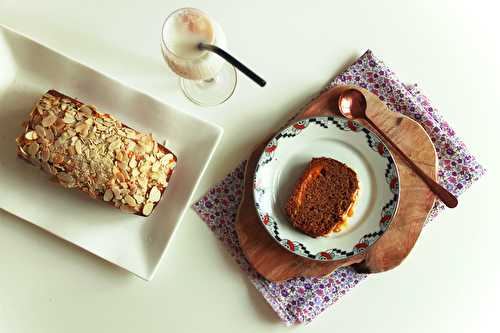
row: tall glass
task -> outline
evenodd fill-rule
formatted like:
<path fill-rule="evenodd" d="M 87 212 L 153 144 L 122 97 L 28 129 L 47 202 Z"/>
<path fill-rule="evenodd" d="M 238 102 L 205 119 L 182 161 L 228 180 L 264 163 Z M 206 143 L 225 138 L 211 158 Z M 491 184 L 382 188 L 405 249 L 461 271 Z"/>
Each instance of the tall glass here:
<path fill-rule="evenodd" d="M 219 105 L 228 99 L 234 92 L 237 80 L 236 72 L 233 66 L 214 53 L 204 50 L 199 50 L 197 46 L 201 42 L 215 45 L 221 48 L 226 48 L 226 37 L 219 24 L 200 10 L 192 8 L 181 8 L 170 14 L 163 23 L 161 37 L 161 48 L 164 59 L 169 66 L 180 78 L 180 86 L 186 97 L 198 105 L 207 106 Z"/>

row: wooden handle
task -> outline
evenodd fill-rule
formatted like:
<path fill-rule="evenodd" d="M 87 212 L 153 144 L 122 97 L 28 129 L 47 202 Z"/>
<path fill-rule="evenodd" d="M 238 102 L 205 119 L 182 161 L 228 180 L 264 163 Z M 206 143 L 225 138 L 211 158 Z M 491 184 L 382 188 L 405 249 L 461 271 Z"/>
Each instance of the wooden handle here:
<path fill-rule="evenodd" d="M 404 153 L 397 145 L 393 143 L 391 139 L 387 136 L 367 117 L 365 118 L 372 127 L 377 131 L 379 135 L 383 137 L 384 141 L 390 144 L 392 147 L 422 180 L 426 183 L 429 188 L 446 206 L 450 208 L 454 208 L 458 205 L 458 201 L 456 197 L 438 183 L 431 178 Z"/>

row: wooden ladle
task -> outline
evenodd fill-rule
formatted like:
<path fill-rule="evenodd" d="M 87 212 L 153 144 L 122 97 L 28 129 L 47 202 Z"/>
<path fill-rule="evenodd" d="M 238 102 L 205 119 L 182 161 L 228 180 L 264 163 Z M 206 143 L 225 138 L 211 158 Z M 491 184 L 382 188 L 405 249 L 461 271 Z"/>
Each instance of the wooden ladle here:
<path fill-rule="evenodd" d="M 389 143 L 392 147 L 400 156 L 412 169 L 427 185 L 432 192 L 449 208 L 457 207 L 458 201 L 456 197 L 430 177 L 419 167 L 386 135 L 368 118 L 366 113 L 367 103 L 363 93 L 355 89 L 348 89 L 339 96 L 338 103 L 339 110 L 346 118 L 353 119 L 363 119 L 383 138 L 385 142 Z"/>

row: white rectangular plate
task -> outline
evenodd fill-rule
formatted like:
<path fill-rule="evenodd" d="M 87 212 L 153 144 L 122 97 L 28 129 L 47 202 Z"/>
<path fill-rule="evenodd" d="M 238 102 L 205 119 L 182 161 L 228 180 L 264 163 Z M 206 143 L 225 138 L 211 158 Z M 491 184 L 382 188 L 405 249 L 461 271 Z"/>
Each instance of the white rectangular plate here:
<path fill-rule="evenodd" d="M 146 280 L 152 279 L 163 255 L 190 202 L 193 193 L 222 135 L 222 128 L 185 113 L 179 111 L 44 46 L 0 25 L 0 204 L 1 208 L 133 273 Z M 45 92 L 52 88 L 90 104 L 96 105 L 99 110 L 113 114 L 126 124 L 140 131 L 150 132 L 160 141 L 167 139 L 167 146 L 178 156 L 178 163 L 165 195 L 151 216 L 147 218 L 126 214 L 74 190 L 67 190 L 49 181 L 47 176 L 32 166 L 16 157 L 15 137 L 21 132 L 20 124 L 28 115 L 33 105 Z"/>

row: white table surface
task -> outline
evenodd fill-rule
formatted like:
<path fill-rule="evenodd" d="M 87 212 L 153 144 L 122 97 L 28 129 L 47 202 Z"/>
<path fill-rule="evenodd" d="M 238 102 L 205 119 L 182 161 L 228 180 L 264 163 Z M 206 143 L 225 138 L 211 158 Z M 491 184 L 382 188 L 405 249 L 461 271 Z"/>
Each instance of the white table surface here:
<path fill-rule="evenodd" d="M 423 234 L 408 259 L 397 269 L 369 278 L 309 325 L 286 328 L 242 273 L 215 237 L 193 211 L 188 211 L 154 281 L 147 283 L 5 212 L 0 210 L 0 332 L 213 332 L 283 332 L 287 331 L 332 332 L 460 332 L 485 331 L 496 326 L 500 302 L 498 244 L 500 221 L 493 208 L 497 201 L 493 189 L 498 183 L 498 161 L 500 49 L 499 7 L 492 1 L 336 1 L 99 1 L 36 1 L 0 0 L 0 22 L 70 56 L 178 107 L 211 120 L 224 127 L 225 136 L 194 197 L 199 197 L 247 155 L 254 142 L 272 130 L 332 76 L 369 47 L 394 69 L 403 80 L 419 83 L 490 173 L 460 198 L 459 208 L 445 212 Z M 225 29 L 231 50 L 266 79 L 269 85 L 263 90 L 242 77 L 233 99 L 219 107 L 206 109 L 189 104 L 177 87 L 176 79 L 161 61 L 159 35 L 162 19 L 173 10 L 185 6 L 199 7 L 214 16 Z"/>

